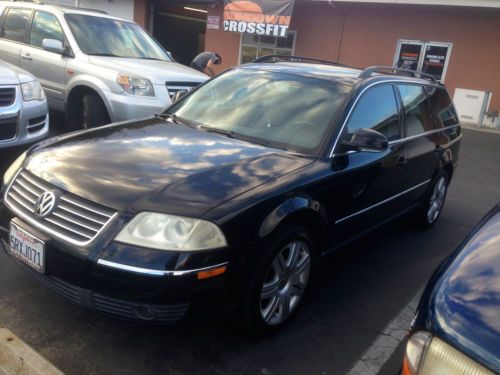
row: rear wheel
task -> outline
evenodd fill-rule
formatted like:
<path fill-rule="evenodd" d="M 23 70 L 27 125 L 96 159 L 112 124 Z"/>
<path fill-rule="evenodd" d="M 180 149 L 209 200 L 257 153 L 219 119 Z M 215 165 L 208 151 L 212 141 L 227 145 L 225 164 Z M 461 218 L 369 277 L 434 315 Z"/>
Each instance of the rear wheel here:
<path fill-rule="evenodd" d="M 259 265 L 254 279 L 250 288 L 250 292 L 247 300 L 245 312 L 248 326 L 255 334 L 271 334 L 278 331 L 287 325 L 295 315 L 302 301 L 310 281 L 314 252 L 313 245 L 309 235 L 306 231 L 295 226 L 278 235 L 275 240 L 271 242 L 269 253 Z"/>
<path fill-rule="evenodd" d="M 442 211 L 447 193 L 448 183 L 448 176 L 446 172 L 442 171 L 435 177 L 433 184 L 429 192 L 424 199 L 425 199 L 417 215 L 418 223 L 425 228 L 430 228 L 436 223 Z"/>
<path fill-rule="evenodd" d="M 82 99 L 82 109 L 81 124 L 81 128 L 88 129 L 107 124 L 110 122 L 109 116 L 106 108 L 102 100 L 98 95 L 93 93 L 89 93 L 84 95 Z"/>

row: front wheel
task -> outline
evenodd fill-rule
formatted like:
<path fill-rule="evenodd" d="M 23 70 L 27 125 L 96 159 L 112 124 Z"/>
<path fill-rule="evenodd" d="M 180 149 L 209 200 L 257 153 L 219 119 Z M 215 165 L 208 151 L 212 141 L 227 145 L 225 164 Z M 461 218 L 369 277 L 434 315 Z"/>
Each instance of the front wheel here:
<path fill-rule="evenodd" d="M 289 230 L 277 240 L 272 243 L 270 251 L 258 267 L 255 278 L 251 286 L 251 290 L 246 306 L 247 321 L 253 332 L 259 334 L 271 334 L 278 331 L 288 324 L 295 314 L 303 299 L 309 283 L 312 269 L 313 245 L 307 232 L 297 227 Z"/>
<path fill-rule="evenodd" d="M 433 182 L 433 184 L 429 192 L 424 199 L 424 201 L 418 213 L 417 218 L 420 224 L 425 228 L 430 228 L 436 223 L 442 211 L 447 193 L 448 183 L 448 177 L 445 171 L 441 171 L 436 177 Z"/>
<path fill-rule="evenodd" d="M 84 96 L 82 100 L 82 123 L 81 127 L 84 129 L 88 129 L 96 127 L 107 124 L 110 122 L 109 116 L 105 105 L 101 99 L 98 95 L 93 93 L 89 93 Z"/>

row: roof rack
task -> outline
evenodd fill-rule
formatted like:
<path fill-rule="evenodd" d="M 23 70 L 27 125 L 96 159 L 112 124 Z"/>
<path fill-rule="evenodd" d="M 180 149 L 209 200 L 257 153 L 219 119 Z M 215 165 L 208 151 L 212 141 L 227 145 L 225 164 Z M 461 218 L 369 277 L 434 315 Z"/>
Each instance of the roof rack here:
<path fill-rule="evenodd" d="M 284 62 L 307 63 L 315 63 L 319 64 L 337 66 L 341 66 L 345 67 L 346 65 L 329 61 L 322 60 L 311 58 L 297 56 L 281 55 L 266 55 L 256 59 L 251 62 L 254 63 L 269 63 Z"/>
<path fill-rule="evenodd" d="M 372 66 L 365 69 L 360 73 L 359 78 L 365 79 L 371 77 L 374 73 L 387 74 L 399 75 L 404 76 L 408 76 L 416 78 L 427 79 L 437 83 L 439 83 L 433 75 L 417 71 L 388 66 Z"/>

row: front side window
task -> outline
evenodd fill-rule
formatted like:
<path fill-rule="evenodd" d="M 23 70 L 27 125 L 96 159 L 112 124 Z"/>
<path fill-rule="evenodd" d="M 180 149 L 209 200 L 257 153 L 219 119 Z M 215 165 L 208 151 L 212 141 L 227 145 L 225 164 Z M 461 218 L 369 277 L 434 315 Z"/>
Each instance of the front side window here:
<path fill-rule="evenodd" d="M 254 143 L 261 144 L 271 147 L 285 149 L 309 155 L 316 155 L 339 109 L 350 91 L 351 86 L 316 78 L 289 74 L 282 72 L 271 72 L 259 69 L 234 69 L 217 77 L 171 107 L 168 112 L 194 124 L 214 131 L 224 132 L 229 136 Z"/>
<path fill-rule="evenodd" d="M 44 39 L 52 39 L 60 41 L 62 43 L 64 43 L 64 34 L 59 22 L 55 16 L 51 14 L 43 12 L 36 12 L 33 21 L 30 34 L 29 43 L 34 46 L 38 47 L 42 47 L 42 43 Z"/>
<path fill-rule="evenodd" d="M 91 16 L 76 14 L 67 14 L 65 17 L 72 32 L 81 50 L 88 55 L 120 57 L 146 59 L 172 61 L 165 50 L 139 26 L 134 23 L 102 17 Z"/>
<path fill-rule="evenodd" d="M 369 89 L 363 95 L 357 104 L 347 124 L 348 139 L 351 139 L 355 131 L 362 128 L 375 130 L 386 136 L 389 141 L 400 139 L 400 128 L 398 108 L 394 92 L 393 86 L 389 84 L 379 85 Z"/>
<path fill-rule="evenodd" d="M 434 126 L 436 129 L 440 129 L 451 126 L 458 125 L 459 123 L 458 117 L 450 97 L 447 91 L 444 88 L 430 87 L 426 90 L 428 90 L 429 99 L 434 119 Z"/>
<path fill-rule="evenodd" d="M 294 53 L 294 47 L 296 36 L 296 31 L 289 31 L 287 37 L 281 38 L 270 36 L 262 36 L 251 34 L 242 34 L 241 40 L 240 63 L 242 64 L 250 62 L 260 57 L 268 55 L 279 55 L 292 56 Z"/>
<path fill-rule="evenodd" d="M 26 31 L 28 26 L 31 15 L 31 10 L 25 9 L 9 9 L 1 30 L 1 37 L 7 39 L 19 42 L 25 42 Z"/>
<path fill-rule="evenodd" d="M 420 85 L 398 84 L 398 89 L 400 93 L 404 108 L 405 114 L 405 120 L 406 136 L 409 137 L 424 133 L 433 129 L 432 117 L 424 88 Z"/>

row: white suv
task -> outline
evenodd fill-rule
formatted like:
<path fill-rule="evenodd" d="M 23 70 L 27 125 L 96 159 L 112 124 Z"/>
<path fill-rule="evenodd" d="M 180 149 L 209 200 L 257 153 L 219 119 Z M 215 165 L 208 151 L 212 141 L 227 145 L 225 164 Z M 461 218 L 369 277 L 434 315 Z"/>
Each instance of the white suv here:
<path fill-rule="evenodd" d="M 135 23 L 123 20 L 98 12 L 60 6 L 0 1 L 0 58 L 29 71 L 39 79 L 46 94 L 50 109 L 65 112 L 69 124 L 75 128 L 87 128 L 113 122 L 143 117 L 162 112 L 171 104 L 171 99 L 179 90 L 188 90 L 204 82 L 209 76 L 173 61 L 170 55 L 154 39 Z"/>

